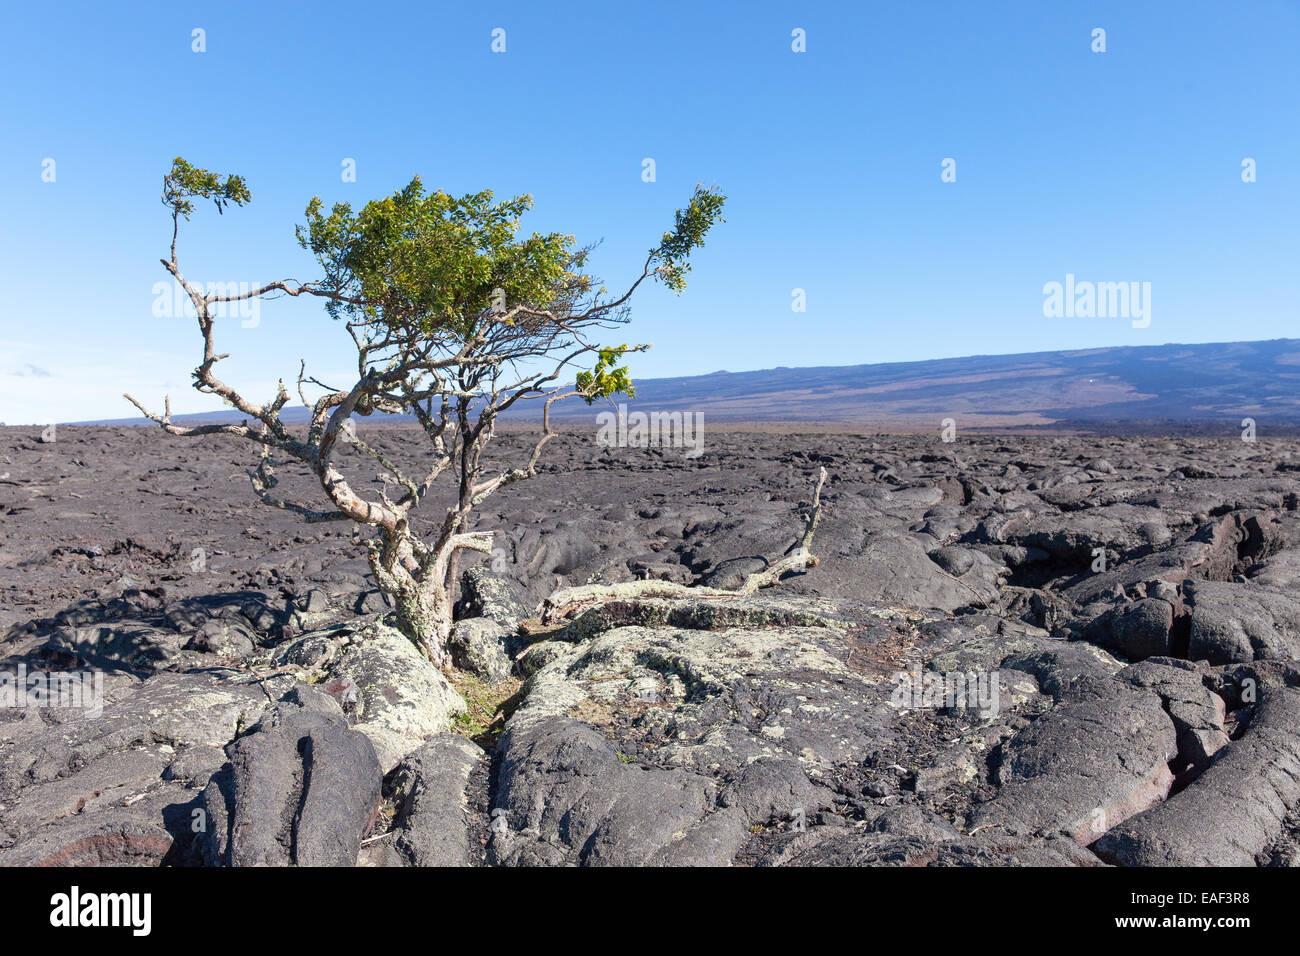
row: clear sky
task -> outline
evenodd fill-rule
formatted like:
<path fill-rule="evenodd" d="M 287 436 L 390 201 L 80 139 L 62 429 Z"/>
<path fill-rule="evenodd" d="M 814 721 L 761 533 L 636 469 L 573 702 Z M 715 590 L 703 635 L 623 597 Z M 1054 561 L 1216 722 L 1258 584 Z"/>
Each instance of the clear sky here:
<path fill-rule="evenodd" d="M 1300 336 L 1300 185 L 1300 2 L 1074 2 L 608 3 L 5 3 L 0 33 L 0 420 L 12 424 L 131 416 L 123 390 L 158 408 L 169 390 L 178 413 L 214 407 L 188 385 L 201 345 L 192 319 L 154 314 L 170 226 L 158 190 L 173 157 L 248 178 L 254 203 L 220 217 L 204 208 L 183 230 L 178 254 L 186 277 L 205 283 L 313 279 L 312 262 L 292 236 L 311 196 L 357 204 L 391 193 L 418 172 L 430 188 L 535 196 L 525 227 L 605 240 L 592 265 L 612 288 L 628 282 L 697 181 L 727 192 L 727 223 L 710 236 L 681 299 L 658 287 L 639 294 L 627 340 L 655 343 L 632 367 L 638 377 L 1120 345 Z M 348 369 L 348 338 L 314 301 L 264 301 L 255 326 L 228 319 L 218 330 L 222 377 L 262 400 L 305 359 L 327 381 Z M 1081 280 L 1151 283 L 1150 325 L 1138 329 L 1126 318 L 1045 317 L 1043 285 L 1070 274 Z M 1243 159 L 1254 159 L 1257 182 L 1242 182 Z M 805 289 L 806 312 L 792 311 L 793 289 Z M 793 52 L 793 30 L 805 30 L 807 52 Z M 946 158 L 955 160 L 956 182 L 941 181 Z M 505 30 L 505 53 L 492 52 L 495 28 Z M 193 30 L 202 28 L 207 52 L 193 52 Z M 1105 53 L 1093 52 L 1095 28 L 1105 29 Z M 643 182 L 644 159 L 655 160 L 655 182 Z M 355 160 L 356 182 L 343 182 L 343 163 Z"/>

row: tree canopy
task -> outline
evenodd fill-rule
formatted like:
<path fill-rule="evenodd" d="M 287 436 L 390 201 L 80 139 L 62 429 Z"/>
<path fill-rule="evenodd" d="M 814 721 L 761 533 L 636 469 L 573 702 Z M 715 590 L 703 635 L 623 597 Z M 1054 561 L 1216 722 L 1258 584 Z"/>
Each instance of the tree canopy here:
<path fill-rule="evenodd" d="M 319 196 L 308 202 L 296 239 L 315 259 L 322 275 L 307 283 L 287 279 L 232 294 L 209 292 L 183 275 L 176 252 L 180 221 L 191 217 L 197 200 L 211 200 L 219 211 L 252 201 L 244 178 L 194 167 L 178 156 L 163 181 L 162 201 L 172 212 L 171 256 L 161 262 L 194 304 L 205 351 L 194 375 L 197 390 L 217 395 L 252 421 L 180 426 L 171 421 L 169 401 L 161 417 L 126 397 L 171 435 L 229 434 L 261 444 L 262 462 L 250 475 L 255 492 L 267 504 L 299 513 L 309 521 L 349 520 L 376 528 L 378 536 L 368 544 L 371 567 L 381 587 L 394 598 L 400 623 L 435 661 L 445 663 L 458 551 L 490 551 L 494 532 L 472 530 L 471 517 L 477 506 L 500 488 L 536 475 L 540 453 L 553 436 L 549 407 L 564 398 L 597 399 L 634 392 L 625 356 L 648 346 L 601 342 L 606 332 L 628 320 L 629 299 L 647 278 L 682 293 L 693 253 L 721 217 L 725 197 L 715 188 L 697 186 L 623 295 L 613 296 L 586 269 L 591 250 L 570 234 L 523 232 L 520 219 L 534 204 L 528 195 L 498 201 L 489 190 L 455 197 L 441 190 L 427 192 L 418 176 L 391 195 L 368 202 L 358 211 L 341 202 L 327 210 Z M 217 377 L 216 323 L 220 304 L 273 295 L 321 297 L 329 316 L 343 323 L 357 348 L 356 382 L 335 388 L 308 376 L 301 362 L 297 393 L 311 412 L 305 438 L 286 427 L 280 413 L 291 397 L 282 379 L 272 400 L 258 405 Z M 353 489 L 335 453 L 351 417 L 377 412 L 407 412 L 416 418 L 431 443 L 427 471 L 411 476 L 353 432 L 348 442 L 383 468 L 391 489 L 368 498 Z M 486 471 L 482 457 L 500 413 L 530 398 L 542 400 L 542 432 L 526 462 L 496 471 Z M 298 461 L 316 476 L 332 507 L 322 510 L 277 498 L 274 455 Z M 427 542 L 411 531 L 409 517 L 445 471 L 455 476 L 456 496 Z M 324 392 L 309 400 L 309 387 Z"/>

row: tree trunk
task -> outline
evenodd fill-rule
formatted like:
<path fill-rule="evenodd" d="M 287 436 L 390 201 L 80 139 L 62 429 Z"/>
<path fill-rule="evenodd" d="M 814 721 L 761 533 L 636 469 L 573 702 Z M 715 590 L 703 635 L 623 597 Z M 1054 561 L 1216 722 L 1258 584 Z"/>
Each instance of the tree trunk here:
<path fill-rule="evenodd" d="M 372 570 L 381 591 L 392 599 L 399 628 L 415 643 L 432 663 L 445 670 L 451 666 L 447 645 L 453 618 L 453 608 L 449 593 L 443 583 L 446 558 L 442 557 L 423 568 L 414 555 L 409 531 L 404 525 L 395 531 L 382 530 L 378 540 L 372 544 L 369 557 Z"/>
<path fill-rule="evenodd" d="M 441 669 L 447 670 L 451 663 L 448 651 L 448 640 L 452 625 L 452 603 L 446 589 L 434 580 L 419 582 L 414 581 L 392 594 L 399 628 L 418 645 L 429 660 Z"/>
<path fill-rule="evenodd" d="M 453 608 L 459 598 L 458 580 L 459 566 L 459 553 L 454 550 L 448 559 L 446 571 L 443 576 L 444 586 L 447 594 L 447 598 Z"/>

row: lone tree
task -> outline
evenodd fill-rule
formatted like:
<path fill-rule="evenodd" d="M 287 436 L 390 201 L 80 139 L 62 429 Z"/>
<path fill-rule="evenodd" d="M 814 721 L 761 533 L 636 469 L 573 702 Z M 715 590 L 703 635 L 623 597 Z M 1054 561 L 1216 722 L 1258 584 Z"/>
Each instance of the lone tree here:
<path fill-rule="evenodd" d="M 177 425 L 171 421 L 169 397 L 162 416 L 151 413 L 128 394 L 124 397 L 171 435 L 234 435 L 261 445 L 261 462 L 250 474 L 254 490 L 264 503 L 300 514 L 308 521 L 350 520 L 378 530 L 368 544 L 369 562 L 379 586 L 394 602 L 398 623 L 436 665 L 446 667 L 458 551 L 492 552 L 493 532 L 468 531 L 472 511 L 502 487 L 534 476 L 543 448 L 553 436 L 550 405 L 575 395 L 588 401 L 633 391 L 624 357 L 647 346 L 602 344 L 595 337 L 628 321 L 628 301 L 646 279 L 663 283 L 678 294 L 684 289 L 690 255 L 721 217 L 725 197 L 714 188 L 697 187 L 625 293 L 615 297 L 585 271 L 591 246 L 579 246 L 572 234 L 520 234 L 519 217 L 533 205 L 529 195 L 498 202 L 488 190 L 460 197 L 425 191 L 418 177 L 389 197 L 369 202 L 359 211 L 337 203 L 327 213 L 319 197 L 311 199 L 296 238 L 319 262 L 323 277 L 310 283 L 287 279 L 244 291 L 219 287 L 207 293 L 183 274 L 176 252 L 180 223 L 192 215 L 196 200 L 212 200 L 218 210 L 252 200 L 243 177 L 218 175 L 176 159 L 163 180 L 162 203 L 170 209 L 173 228 L 170 257 L 161 261 L 194 306 L 205 349 L 193 376 L 196 390 L 216 395 L 247 418 L 238 424 Z M 338 390 L 309 377 L 300 362 L 296 391 L 311 415 L 305 434 L 289 431 L 280 414 L 291 398 L 282 378 L 272 399 L 258 405 L 217 377 L 216 319 L 232 302 L 283 295 L 320 297 L 329 316 L 344 323 L 357 351 L 355 385 Z M 426 472 L 410 476 L 347 427 L 351 418 L 377 413 L 409 413 L 419 421 L 430 445 Z M 482 460 L 500 413 L 525 400 L 541 401 L 543 430 L 525 462 L 489 473 Z M 339 441 L 349 441 L 385 470 L 393 491 L 368 500 L 354 490 L 335 459 Z M 287 460 L 302 462 L 318 480 L 329 506 L 319 510 L 275 496 L 275 467 Z M 408 519 L 447 471 L 458 494 L 429 539 L 413 534 Z M 304 392 L 308 385 L 325 390 L 312 402 Z"/>

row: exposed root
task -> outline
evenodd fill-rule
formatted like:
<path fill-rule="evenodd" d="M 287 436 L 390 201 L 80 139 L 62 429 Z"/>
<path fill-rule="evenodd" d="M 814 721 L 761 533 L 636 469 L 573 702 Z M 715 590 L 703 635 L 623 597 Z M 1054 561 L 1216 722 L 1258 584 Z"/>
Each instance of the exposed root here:
<path fill-rule="evenodd" d="M 544 600 L 538 609 L 541 625 L 551 624 L 594 606 L 617 600 L 631 600 L 651 598 L 710 598 L 719 599 L 750 595 L 761 589 L 775 584 L 787 573 L 817 566 L 818 560 L 810 550 L 820 515 L 821 507 L 820 496 L 828 474 L 823 466 L 819 471 L 812 498 L 811 506 L 800 541 L 783 556 L 763 570 L 747 576 L 740 588 L 732 590 L 690 585 L 658 580 L 646 580 L 607 585 L 585 585 L 557 590 Z"/>

